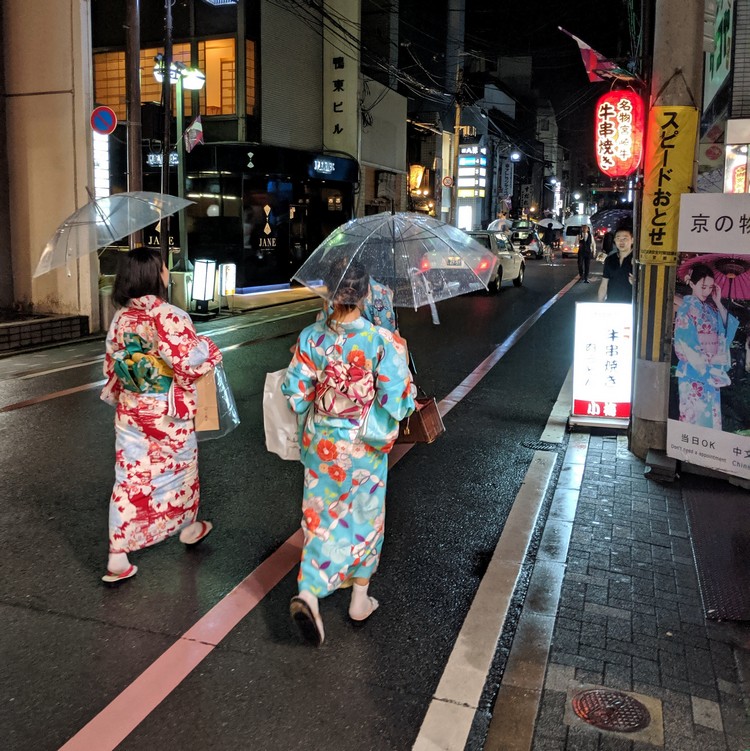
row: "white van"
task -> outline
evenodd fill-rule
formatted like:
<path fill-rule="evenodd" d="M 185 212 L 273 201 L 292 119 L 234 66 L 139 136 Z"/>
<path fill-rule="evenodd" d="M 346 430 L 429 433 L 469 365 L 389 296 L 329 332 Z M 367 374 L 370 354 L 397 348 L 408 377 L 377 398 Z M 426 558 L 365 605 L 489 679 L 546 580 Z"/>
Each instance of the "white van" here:
<path fill-rule="evenodd" d="M 578 252 L 578 239 L 583 225 L 587 225 L 591 228 L 591 217 L 588 215 L 572 215 L 565 220 L 562 241 L 562 257 L 572 256 L 576 256 Z"/>

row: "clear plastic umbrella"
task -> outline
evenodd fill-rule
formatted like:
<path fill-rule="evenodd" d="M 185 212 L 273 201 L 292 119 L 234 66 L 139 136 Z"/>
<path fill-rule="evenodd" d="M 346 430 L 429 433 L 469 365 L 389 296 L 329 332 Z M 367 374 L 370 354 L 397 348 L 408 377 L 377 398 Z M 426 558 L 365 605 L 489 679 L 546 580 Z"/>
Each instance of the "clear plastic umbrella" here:
<path fill-rule="evenodd" d="M 556 230 L 563 229 L 563 224 L 556 220 L 549 218 L 544 217 L 539 219 L 534 220 L 535 224 L 539 225 L 543 229 L 548 229 L 550 224 L 552 225 L 551 229 Z"/>
<path fill-rule="evenodd" d="M 313 252 L 293 277 L 325 299 L 331 299 L 345 274 L 348 264 L 355 260 L 361 263 L 372 278 L 391 289 L 395 306 L 416 308 L 452 297 L 486 288 L 498 263 L 496 256 L 461 230 L 424 214 L 404 213 L 384 213 L 351 220 L 334 231 Z"/>
<path fill-rule="evenodd" d="M 93 199 L 65 219 L 58 227 L 45 246 L 33 276 L 37 277 L 53 269 L 66 266 L 70 259 L 84 256 L 121 239 L 181 210 L 193 202 L 186 199 L 159 193 L 141 191 L 120 193 L 98 199 Z"/>

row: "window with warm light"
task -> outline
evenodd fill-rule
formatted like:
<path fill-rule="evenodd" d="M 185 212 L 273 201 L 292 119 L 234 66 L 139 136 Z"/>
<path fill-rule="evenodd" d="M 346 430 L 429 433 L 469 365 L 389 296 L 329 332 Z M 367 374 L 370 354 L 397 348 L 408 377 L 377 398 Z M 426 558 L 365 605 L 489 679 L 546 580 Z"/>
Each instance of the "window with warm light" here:
<path fill-rule="evenodd" d="M 236 50 L 234 38 L 224 38 L 196 42 L 196 65 L 206 76 L 206 85 L 197 94 L 199 105 L 198 113 L 193 111 L 193 93 L 184 96 L 185 117 L 200 113 L 206 115 L 235 115 L 237 110 Z M 96 103 L 111 107 L 122 122 L 126 119 L 125 58 L 124 51 L 94 53 L 94 94 Z M 160 102 L 162 93 L 161 86 L 153 76 L 154 59 L 157 54 L 163 54 L 163 48 L 156 47 L 141 50 L 140 57 L 141 81 L 141 103 Z M 257 105 L 257 80 L 256 43 L 252 40 L 245 40 L 245 74 L 246 82 L 245 102 L 247 115 L 254 115 Z M 173 44 L 173 60 L 193 68 L 190 43 Z M 173 114 L 177 105 L 175 88 L 173 86 L 171 104 Z"/>

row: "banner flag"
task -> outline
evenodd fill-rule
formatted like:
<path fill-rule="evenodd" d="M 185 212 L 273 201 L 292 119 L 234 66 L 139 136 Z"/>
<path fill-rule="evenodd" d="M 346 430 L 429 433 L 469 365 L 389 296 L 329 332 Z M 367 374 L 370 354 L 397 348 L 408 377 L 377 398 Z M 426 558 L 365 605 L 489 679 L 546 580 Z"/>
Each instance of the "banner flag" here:
<path fill-rule="evenodd" d="M 591 47 L 581 39 L 559 26 L 558 29 L 574 40 L 578 45 L 587 74 L 590 82 L 602 81 L 606 78 L 613 78 L 621 80 L 634 81 L 639 80 L 637 76 L 631 72 L 622 68 Z"/>
<path fill-rule="evenodd" d="M 198 115 L 184 132 L 184 143 L 186 152 L 190 153 L 195 146 L 204 142 L 202 123 L 200 114 Z"/>

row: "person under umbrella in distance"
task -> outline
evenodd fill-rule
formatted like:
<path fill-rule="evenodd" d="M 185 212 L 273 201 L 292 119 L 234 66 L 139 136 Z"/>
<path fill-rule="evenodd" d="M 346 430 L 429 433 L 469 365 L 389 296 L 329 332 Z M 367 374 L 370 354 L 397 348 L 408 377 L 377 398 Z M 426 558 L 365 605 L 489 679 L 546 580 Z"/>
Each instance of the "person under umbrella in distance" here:
<path fill-rule="evenodd" d="M 378 606 L 378 601 L 369 595 L 369 582 L 378 566 L 384 533 L 385 499 L 389 452 L 397 436 L 399 421 L 413 412 L 415 405 L 404 340 L 397 334 L 373 325 L 362 316 L 361 310 L 368 293 L 369 276 L 360 262 L 349 263 L 333 294 L 333 309 L 325 320 L 316 321 L 301 332 L 281 389 L 295 414 L 306 416 L 300 433 L 301 458 L 305 467 L 302 509 L 304 541 L 298 578 L 299 594 L 291 599 L 290 613 L 305 640 L 319 647 L 326 637 L 318 603 L 350 580 L 354 583 L 348 614 L 353 621 L 365 621 Z"/>
<path fill-rule="evenodd" d="M 617 249 L 617 253 L 613 253 L 604 259 L 603 277 L 598 290 L 598 301 L 605 302 L 632 303 L 633 268 L 632 264 L 633 236 L 631 228 L 623 226 L 617 229 L 614 235 L 614 244 Z"/>
<path fill-rule="evenodd" d="M 140 247 L 121 255 L 113 290 L 113 298 L 118 307 L 107 334 L 104 367 L 106 382 L 101 395 L 102 400 L 116 407 L 115 427 L 116 443 L 115 483 L 111 495 L 109 521 L 109 555 L 105 582 L 114 583 L 134 576 L 139 569 L 129 561 L 128 554 L 159 542 L 178 532 L 182 543 L 192 545 L 203 539 L 212 529 L 210 521 L 196 521 L 199 504 L 198 458 L 194 422 L 197 407 L 195 381 L 213 369 L 223 359 L 220 350 L 209 338 L 197 335 L 189 315 L 184 311 L 166 302 L 169 274 L 159 251 Z"/>

